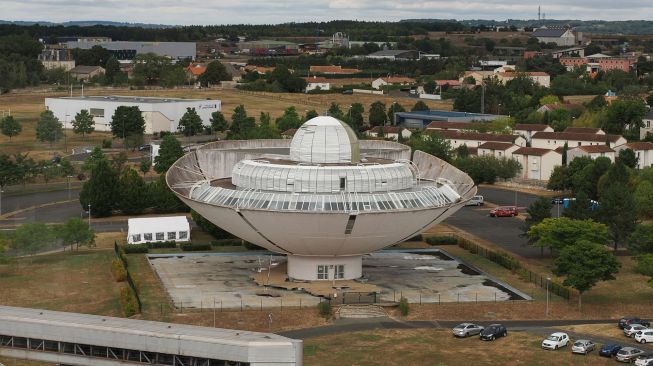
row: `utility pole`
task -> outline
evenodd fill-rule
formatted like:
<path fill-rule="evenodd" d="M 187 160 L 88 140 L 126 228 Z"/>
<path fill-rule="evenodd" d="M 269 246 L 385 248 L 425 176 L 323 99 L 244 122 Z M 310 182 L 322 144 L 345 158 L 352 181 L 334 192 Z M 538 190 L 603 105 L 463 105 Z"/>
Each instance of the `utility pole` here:
<path fill-rule="evenodd" d="M 549 311 L 549 283 L 551 279 L 552 278 L 547 277 L 546 292 L 546 314 L 545 314 L 548 319 Z"/>
<path fill-rule="evenodd" d="M 485 82 L 483 79 L 481 82 L 482 91 L 481 100 L 481 114 L 484 114 L 485 102 Z"/>
<path fill-rule="evenodd" d="M 91 205 L 89 202 L 88 207 L 88 220 L 89 230 L 91 227 Z"/>

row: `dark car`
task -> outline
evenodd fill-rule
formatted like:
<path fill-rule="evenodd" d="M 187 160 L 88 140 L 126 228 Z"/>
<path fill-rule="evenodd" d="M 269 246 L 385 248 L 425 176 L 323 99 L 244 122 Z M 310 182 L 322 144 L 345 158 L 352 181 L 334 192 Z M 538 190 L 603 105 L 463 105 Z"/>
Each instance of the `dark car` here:
<path fill-rule="evenodd" d="M 342 94 L 346 94 L 349 95 L 353 94 L 353 90 L 349 89 L 345 89 L 347 90 L 343 90 L 342 93 Z"/>
<path fill-rule="evenodd" d="M 149 144 L 144 144 L 146 145 L 142 145 L 137 149 L 140 151 L 147 151 L 151 150 L 151 145 Z"/>
<path fill-rule="evenodd" d="M 560 205 L 564 203 L 564 197 L 555 197 L 551 199 L 551 204 Z"/>
<path fill-rule="evenodd" d="M 489 340 L 491 341 L 497 339 L 495 338 L 503 337 L 507 336 L 507 331 L 506 327 L 500 324 L 492 324 L 480 332 L 480 340 Z"/>
<path fill-rule="evenodd" d="M 630 317 L 624 317 L 619 320 L 618 325 L 619 328 L 622 329 L 631 324 L 640 324 L 647 327 L 650 327 L 650 322 L 639 318 L 637 317 L 632 317 L 628 316 Z"/>
<path fill-rule="evenodd" d="M 599 355 L 602 356 L 606 357 L 610 357 L 614 356 L 621 350 L 622 346 L 617 344 L 605 344 L 600 348 L 599 353 Z"/>
<path fill-rule="evenodd" d="M 516 216 L 518 215 L 518 211 L 517 207 L 513 206 L 501 206 L 503 207 L 498 207 L 491 210 L 489 214 L 492 217 L 509 217 Z"/>

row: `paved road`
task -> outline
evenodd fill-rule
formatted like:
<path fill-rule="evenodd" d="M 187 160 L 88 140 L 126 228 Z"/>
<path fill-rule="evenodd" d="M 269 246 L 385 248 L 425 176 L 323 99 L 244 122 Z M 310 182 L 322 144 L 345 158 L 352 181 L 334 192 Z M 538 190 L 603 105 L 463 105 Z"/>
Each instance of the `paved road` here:
<path fill-rule="evenodd" d="M 33 206 L 54 202 L 64 201 L 70 199 L 76 199 L 79 195 L 79 188 L 71 188 L 70 195 L 67 189 L 50 191 L 31 194 L 22 194 L 18 195 L 14 194 L 10 195 L 3 195 L 2 200 L 2 214 Z"/>

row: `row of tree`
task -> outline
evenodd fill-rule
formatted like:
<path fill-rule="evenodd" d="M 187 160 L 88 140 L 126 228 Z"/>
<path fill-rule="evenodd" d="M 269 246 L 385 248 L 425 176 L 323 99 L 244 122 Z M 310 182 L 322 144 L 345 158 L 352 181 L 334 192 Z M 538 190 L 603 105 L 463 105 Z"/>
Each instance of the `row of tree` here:
<path fill-rule="evenodd" d="M 95 233 L 89 226 L 88 222 L 79 218 L 71 218 L 63 224 L 57 225 L 48 225 L 42 222 L 32 222 L 23 224 L 17 227 L 15 231 L 0 234 L 0 258 L 3 254 L 3 252 L 9 250 L 15 255 L 32 255 L 45 250 L 70 247 L 71 250 L 77 249 L 81 246 L 88 246 L 90 247 L 95 245 Z"/>

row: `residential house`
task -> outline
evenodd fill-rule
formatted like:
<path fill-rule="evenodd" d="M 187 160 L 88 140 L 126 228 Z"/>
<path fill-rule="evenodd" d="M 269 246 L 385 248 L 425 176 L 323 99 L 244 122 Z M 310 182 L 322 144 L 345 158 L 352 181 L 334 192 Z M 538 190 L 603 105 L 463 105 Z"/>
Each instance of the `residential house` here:
<path fill-rule="evenodd" d="M 634 151 L 637 158 L 638 158 L 637 167 L 639 169 L 650 167 L 653 165 L 653 143 L 649 142 L 632 142 L 625 144 L 621 145 L 615 148 L 617 154 L 624 149 L 630 149 Z"/>
<path fill-rule="evenodd" d="M 256 72 L 261 75 L 265 75 L 266 73 L 274 71 L 275 67 L 267 67 L 252 65 L 249 64 L 244 67 L 244 71 L 247 72 Z"/>
<path fill-rule="evenodd" d="M 523 147 L 513 151 L 512 156 L 515 160 L 521 164 L 520 178 L 525 179 L 541 180 L 548 181 L 555 167 L 562 165 L 562 155 L 557 151 L 549 149 L 529 147 Z"/>
<path fill-rule="evenodd" d="M 465 80 L 469 78 L 473 78 L 474 80 L 475 85 L 481 85 L 485 79 L 494 77 L 496 76 L 494 71 L 477 71 L 473 70 L 475 71 L 465 71 L 464 75 L 458 80 L 463 84 Z"/>
<path fill-rule="evenodd" d="M 468 147 L 478 147 L 486 142 L 496 142 L 511 143 L 520 146 L 526 146 L 526 141 L 523 137 L 514 135 L 485 133 L 469 132 L 464 132 L 448 130 L 427 130 L 426 134 L 435 134 L 449 141 L 453 149 L 465 144 Z"/>
<path fill-rule="evenodd" d="M 186 70 L 187 78 L 191 80 L 196 81 L 199 77 L 201 75 L 205 72 L 207 68 L 207 64 L 203 63 L 192 62 L 185 70 Z"/>
<path fill-rule="evenodd" d="M 296 128 L 291 128 L 281 133 L 281 137 L 284 139 L 292 139 L 294 136 L 297 130 Z"/>
<path fill-rule="evenodd" d="M 649 110 L 646 116 L 642 118 L 643 125 L 644 126 L 640 128 L 640 139 L 645 139 L 649 133 L 653 135 L 653 106 Z"/>
<path fill-rule="evenodd" d="M 70 70 L 70 76 L 79 81 L 83 80 L 87 81 L 96 76 L 105 74 L 105 69 L 99 66 L 85 66 L 79 65 L 81 66 L 77 66 Z"/>
<path fill-rule="evenodd" d="M 510 81 L 519 76 L 525 76 L 531 79 L 534 83 L 544 87 L 550 87 L 550 75 L 545 72 L 522 72 L 507 71 L 495 73 L 501 83 L 505 85 Z"/>
<path fill-rule="evenodd" d="M 384 59 L 392 61 L 405 60 L 419 60 L 420 56 L 420 52 L 413 50 L 382 50 L 375 52 L 368 55 L 365 57 L 372 59 Z"/>
<path fill-rule="evenodd" d="M 583 133 L 601 135 L 605 135 L 605 133 L 602 129 L 598 128 L 582 127 L 568 127 L 562 132 L 573 133 Z"/>
<path fill-rule="evenodd" d="M 559 46 L 573 46 L 582 44 L 582 33 L 578 32 L 578 33 L 573 32 L 570 27 L 543 27 L 535 29 L 531 35 L 531 37 L 537 38 L 538 42 L 545 43 L 554 43 Z"/>
<path fill-rule="evenodd" d="M 576 110 L 581 111 L 585 108 L 583 106 L 579 104 L 567 103 L 553 103 L 551 104 L 546 104 L 537 109 L 537 112 L 542 113 L 549 112 L 549 113 L 555 110 L 560 109 L 565 109 L 571 111 Z"/>
<path fill-rule="evenodd" d="M 330 84 L 328 80 L 324 77 L 318 77 L 315 76 L 311 77 L 305 77 L 304 79 L 307 83 L 306 90 L 304 91 L 308 92 L 314 90 L 330 90 Z"/>
<path fill-rule="evenodd" d="M 615 150 L 603 144 L 601 145 L 590 145 L 578 146 L 568 149 L 567 154 L 567 162 L 570 162 L 574 159 L 578 157 L 589 157 L 593 159 L 600 157 L 607 157 L 610 161 L 615 162 Z"/>
<path fill-rule="evenodd" d="M 512 143 L 500 142 L 486 142 L 478 146 L 478 156 L 490 155 L 500 159 L 501 158 L 512 158 L 512 153 L 521 147 Z"/>
<path fill-rule="evenodd" d="M 38 59 L 43 65 L 46 70 L 58 68 L 62 68 L 66 71 L 69 71 L 75 67 L 75 61 L 72 56 L 72 50 L 67 49 L 55 48 L 44 48 L 39 55 Z"/>
<path fill-rule="evenodd" d="M 355 74 L 360 72 L 360 69 L 350 68 L 343 68 L 340 66 L 326 65 L 328 66 L 310 66 L 309 72 L 313 74 L 318 73 L 327 75 L 346 74 Z"/>
<path fill-rule="evenodd" d="M 619 135 L 611 135 L 609 134 L 601 135 L 590 133 L 549 132 L 538 132 L 532 135 L 531 145 L 536 148 L 540 148 L 555 149 L 559 147 L 563 147 L 566 143 L 569 149 L 577 146 L 590 145 L 609 145 L 609 147 L 614 147 L 627 143 L 626 139 Z"/>
<path fill-rule="evenodd" d="M 413 84 L 417 81 L 415 79 L 407 77 L 395 76 L 385 77 L 378 78 L 371 83 L 372 87 L 377 90 L 386 85 L 408 85 Z"/>
<path fill-rule="evenodd" d="M 447 88 L 460 89 L 461 87 L 461 82 L 458 80 L 435 80 L 435 82 L 438 88 L 442 89 L 443 88 Z"/>
<path fill-rule="evenodd" d="M 373 137 L 379 137 L 379 131 L 383 128 L 383 138 L 398 141 L 400 134 L 402 139 L 406 140 L 411 137 L 412 133 L 409 129 L 399 126 L 376 126 L 364 132 L 366 136 Z"/>
<path fill-rule="evenodd" d="M 476 122 L 460 122 L 438 121 L 434 121 L 426 126 L 426 130 L 443 130 L 466 131 L 474 132 L 477 131 L 484 126 L 484 123 Z"/>
<path fill-rule="evenodd" d="M 545 124 L 516 124 L 513 130 L 515 134 L 525 137 L 527 141 L 531 141 L 532 135 L 537 132 L 554 132 L 553 128 Z"/>
<path fill-rule="evenodd" d="M 585 55 L 585 48 L 583 47 L 572 47 L 567 49 L 555 50 L 551 51 L 550 54 L 554 59 L 558 59 L 562 57 L 584 57 Z"/>

